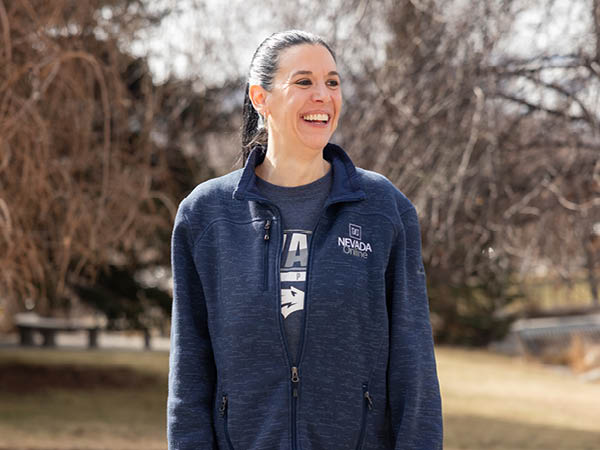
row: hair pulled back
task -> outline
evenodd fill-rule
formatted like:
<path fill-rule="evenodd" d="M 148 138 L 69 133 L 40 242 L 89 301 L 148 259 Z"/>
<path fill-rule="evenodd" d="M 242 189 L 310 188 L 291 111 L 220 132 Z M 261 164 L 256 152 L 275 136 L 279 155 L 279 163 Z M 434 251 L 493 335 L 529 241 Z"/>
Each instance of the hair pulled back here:
<path fill-rule="evenodd" d="M 293 46 L 304 44 L 322 45 L 330 52 L 335 62 L 335 53 L 321 37 L 311 33 L 299 30 L 289 30 L 275 33 L 265 39 L 257 48 L 252 58 L 245 90 L 241 135 L 242 151 L 242 165 L 246 162 L 249 153 L 254 146 L 259 145 L 266 151 L 268 140 L 268 134 L 261 117 L 254 108 L 249 96 L 249 85 L 258 85 L 271 92 L 274 78 L 279 67 L 279 61 L 282 51 Z"/>

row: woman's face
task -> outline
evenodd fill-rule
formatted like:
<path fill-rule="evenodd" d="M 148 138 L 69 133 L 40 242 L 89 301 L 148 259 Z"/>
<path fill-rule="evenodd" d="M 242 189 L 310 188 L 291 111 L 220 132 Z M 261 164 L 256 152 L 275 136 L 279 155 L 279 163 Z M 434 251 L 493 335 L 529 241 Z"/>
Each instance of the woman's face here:
<path fill-rule="evenodd" d="M 291 47 L 283 51 L 280 56 L 278 70 L 274 78 L 271 91 L 266 93 L 265 102 L 269 132 L 277 144 L 292 148 L 308 148 L 321 151 L 336 129 L 342 105 L 342 96 L 340 82 L 335 61 L 329 51 L 321 45 L 303 44 Z"/>

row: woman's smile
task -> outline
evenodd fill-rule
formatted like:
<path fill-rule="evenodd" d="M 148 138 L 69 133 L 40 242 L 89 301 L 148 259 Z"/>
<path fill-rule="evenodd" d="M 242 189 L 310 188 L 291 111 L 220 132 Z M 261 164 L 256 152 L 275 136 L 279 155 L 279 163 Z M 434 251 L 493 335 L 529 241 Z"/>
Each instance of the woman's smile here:
<path fill-rule="evenodd" d="M 324 112 L 311 112 L 302 114 L 300 115 L 303 121 L 317 128 L 327 128 L 330 122 L 331 114 Z"/>

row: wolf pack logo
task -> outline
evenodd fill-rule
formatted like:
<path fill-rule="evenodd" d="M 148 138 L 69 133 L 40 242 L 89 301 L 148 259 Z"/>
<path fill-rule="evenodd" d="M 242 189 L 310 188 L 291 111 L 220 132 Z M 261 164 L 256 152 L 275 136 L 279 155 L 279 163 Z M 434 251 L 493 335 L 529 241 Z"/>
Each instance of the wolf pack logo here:
<path fill-rule="evenodd" d="M 349 237 L 338 236 L 338 247 L 342 247 L 343 252 L 346 254 L 366 259 L 371 252 L 372 254 L 372 248 L 370 243 L 362 241 L 362 226 L 350 223 L 349 226 Z"/>
<path fill-rule="evenodd" d="M 281 289 L 281 311 L 284 319 L 288 317 L 288 315 L 296 311 L 304 309 L 304 292 L 301 290 L 293 286 L 289 288 L 285 289 Z"/>

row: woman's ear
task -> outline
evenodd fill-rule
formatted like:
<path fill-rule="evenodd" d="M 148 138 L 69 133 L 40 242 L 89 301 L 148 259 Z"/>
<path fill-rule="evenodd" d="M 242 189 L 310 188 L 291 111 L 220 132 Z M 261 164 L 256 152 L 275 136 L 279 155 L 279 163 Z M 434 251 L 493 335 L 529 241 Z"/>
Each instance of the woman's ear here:
<path fill-rule="evenodd" d="M 255 110 L 262 116 L 266 118 L 268 111 L 266 104 L 267 96 L 267 92 L 262 86 L 258 85 L 249 85 L 249 96 Z"/>

